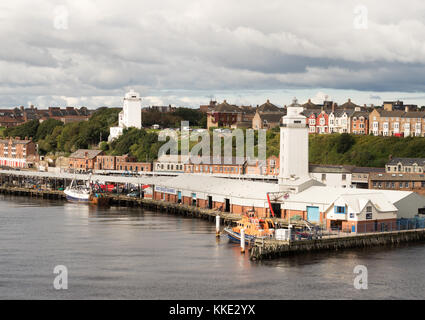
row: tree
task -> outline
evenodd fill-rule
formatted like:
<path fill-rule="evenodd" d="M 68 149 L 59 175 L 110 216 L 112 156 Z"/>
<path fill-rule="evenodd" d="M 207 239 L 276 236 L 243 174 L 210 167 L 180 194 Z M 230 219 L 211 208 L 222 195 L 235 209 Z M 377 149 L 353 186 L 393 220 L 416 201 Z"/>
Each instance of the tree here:
<path fill-rule="evenodd" d="M 4 133 L 4 136 L 17 137 L 21 137 L 19 138 L 23 139 L 27 137 L 35 138 L 39 124 L 39 120 L 32 120 L 20 125 L 15 127 L 7 128 Z"/>
<path fill-rule="evenodd" d="M 345 153 L 352 147 L 355 142 L 353 137 L 349 134 L 348 133 L 344 133 L 340 135 L 337 141 L 336 150 L 339 153 Z"/>
<path fill-rule="evenodd" d="M 55 128 L 56 127 L 63 126 L 63 122 L 60 121 L 55 119 L 48 119 L 44 121 L 38 126 L 35 139 L 38 141 L 39 140 L 46 138 L 46 136 L 51 134 Z"/>

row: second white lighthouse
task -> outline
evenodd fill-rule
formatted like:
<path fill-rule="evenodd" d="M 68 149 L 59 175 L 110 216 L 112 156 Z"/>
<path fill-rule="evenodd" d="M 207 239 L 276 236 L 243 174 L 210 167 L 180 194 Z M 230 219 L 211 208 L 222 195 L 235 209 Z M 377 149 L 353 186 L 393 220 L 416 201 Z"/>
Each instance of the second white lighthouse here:
<path fill-rule="evenodd" d="M 118 126 L 114 127 L 110 127 L 110 133 L 108 141 L 112 141 L 122 135 L 124 128 L 134 127 L 138 129 L 142 128 L 141 98 L 138 93 L 131 90 L 127 93 L 126 93 L 124 98 L 123 109 L 118 116 Z"/>
<path fill-rule="evenodd" d="M 140 94 L 131 90 L 127 93 L 126 93 L 123 106 L 122 123 L 119 124 L 119 126 L 128 128 L 133 127 L 140 129 L 142 126 L 141 102 Z"/>

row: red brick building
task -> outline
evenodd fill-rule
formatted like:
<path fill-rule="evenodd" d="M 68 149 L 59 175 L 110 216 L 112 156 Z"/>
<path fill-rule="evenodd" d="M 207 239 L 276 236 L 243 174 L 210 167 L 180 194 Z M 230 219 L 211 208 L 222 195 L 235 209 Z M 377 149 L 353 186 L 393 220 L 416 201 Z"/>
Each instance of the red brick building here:
<path fill-rule="evenodd" d="M 136 162 L 136 158 L 128 155 L 116 156 L 101 155 L 96 158 L 95 167 L 96 170 L 115 170 L 120 171 L 143 172 L 148 172 L 152 171 L 152 162 Z"/>
<path fill-rule="evenodd" d="M 368 135 L 369 133 L 369 113 L 367 112 L 357 111 L 352 114 L 351 119 L 351 128 L 350 132 L 354 134 L 359 134 Z"/>
<path fill-rule="evenodd" d="M 76 170 L 80 170 L 84 171 L 91 170 L 95 169 L 95 165 L 96 159 L 99 155 L 103 155 L 103 151 L 101 150 L 79 149 L 69 156 L 69 169 Z"/>
<path fill-rule="evenodd" d="M 34 167 L 39 160 L 36 144 L 31 140 L 27 138 L 22 141 L 18 136 L 17 138 L 1 139 L 0 142 L 0 165 L 9 167 L 24 168 Z"/>

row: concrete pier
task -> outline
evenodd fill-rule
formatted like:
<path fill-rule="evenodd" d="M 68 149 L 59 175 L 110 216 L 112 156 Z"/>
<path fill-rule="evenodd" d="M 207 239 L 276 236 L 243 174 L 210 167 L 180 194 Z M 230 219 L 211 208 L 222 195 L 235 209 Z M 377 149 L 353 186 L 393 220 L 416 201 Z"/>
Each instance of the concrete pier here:
<path fill-rule="evenodd" d="M 256 260 L 269 259 L 283 257 L 287 257 L 292 255 L 310 252 L 314 252 L 328 250 L 332 250 L 336 251 L 351 248 L 360 248 L 382 246 L 388 245 L 390 246 L 397 245 L 401 243 L 425 241 L 425 229 L 417 229 L 413 230 L 408 230 L 389 232 L 354 235 L 343 237 L 325 238 L 314 240 L 286 241 L 274 240 L 257 241 L 250 250 L 250 260 Z"/>

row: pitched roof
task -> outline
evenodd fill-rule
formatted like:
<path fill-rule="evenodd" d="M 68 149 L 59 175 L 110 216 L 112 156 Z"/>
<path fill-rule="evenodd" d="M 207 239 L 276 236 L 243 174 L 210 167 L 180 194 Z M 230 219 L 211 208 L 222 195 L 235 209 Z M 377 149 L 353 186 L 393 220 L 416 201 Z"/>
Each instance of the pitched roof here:
<path fill-rule="evenodd" d="M 350 109 L 361 108 L 359 107 L 361 106 L 357 105 L 350 100 L 352 99 L 347 99 L 349 100 L 340 106 L 339 107 L 339 108 L 346 109 Z"/>
<path fill-rule="evenodd" d="M 314 104 L 310 99 L 306 102 L 308 103 L 303 104 L 302 107 L 306 109 L 314 109 L 318 108 L 318 105 Z"/>
<path fill-rule="evenodd" d="M 273 104 L 268 100 L 263 104 L 257 108 L 257 112 L 281 112 L 280 108 Z"/>
<path fill-rule="evenodd" d="M 396 158 L 392 158 L 387 164 L 388 165 L 395 165 L 399 163 L 400 163 L 404 165 L 412 165 L 415 163 L 422 166 L 425 166 L 425 158 L 408 158 L 394 157 Z"/>
<path fill-rule="evenodd" d="M 358 213 L 362 211 L 370 201 L 380 212 L 394 212 L 398 211 L 397 207 L 392 203 L 389 200 L 384 194 L 374 194 L 354 195 L 344 194 L 339 197 L 350 207 L 351 207 L 354 212 Z"/>
<path fill-rule="evenodd" d="M 416 111 L 412 111 L 410 112 L 406 112 L 400 117 L 405 118 L 421 118 L 425 117 L 425 112 Z"/>
<path fill-rule="evenodd" d="M 212 108 L 212 111 L 215 112 L 228 112 L 239 113 L 243 111 L 237 106 L 235 105 L 228 104 L 226 100 L 224 100 L 223 103 L 219 104 Z"/>
<path fill-rule="evenodd" d="M 413 181 L 425 181 L 425 174 L 411 173 L 371 173 L 369 176 L 371 181 L 404 181 L 408 182 Z"/>
<path fill-rule="evenodd" d="M 262 121 L 266 121 L 269 123 L 275 123 L 280 122 L 281 119 L 285 114 L 286 116 L 286 112 L 277 112 L 275 113 L 266 113 L 260 114 L 260 117 Z"/>
<path fill-rule="evenodd" d="M 345 165 L 322 165 L 310 164 L 309 167 L 309 171 L 313 173 L 342 173 L 346 174 L 347 173 L 351 173 L 354 167 L 355 166 Z"/>
<path fill-rule="evenodd" d="M 86 153 L 88 159 L 92 159 L 94 158 L 103 152 L 102 150 L 83 149 L 82 149 L 79 149 L 73 153 L 68 157 L 71 158 L 79 158 L 81 159 L 86 158 Z"/>
<path fill-rule="evenodd" d="M 364 111 L 355 111 L 354 113 L 353 111 L 352 117 L 363 117 L 367 119 L 369 118 L 369 113 Z"/>
<path fill-rule="evenodd" d="M 366 173 L 377 172 L 381 173 L 385 172 L 385 168 L 371 167 L 354 167 L 352 170 L 353 173 Z"/>
<path fill-rule="evenodd" d="M 405 111 L 399 110 L 388 111 L 383 109 L 374 109 L 379 113 L 381 117 L 402 117 L 405 113 Z"/>
<path fill-rule="evenodd" d="M 10 142 L 8 141 L 12 141 L 12 144 L 27 144 L 31 142 L 32 142 L 32 140 L 28 140 L 12 139 L 0 139 L 0 143 L 7 144 Z"/>

